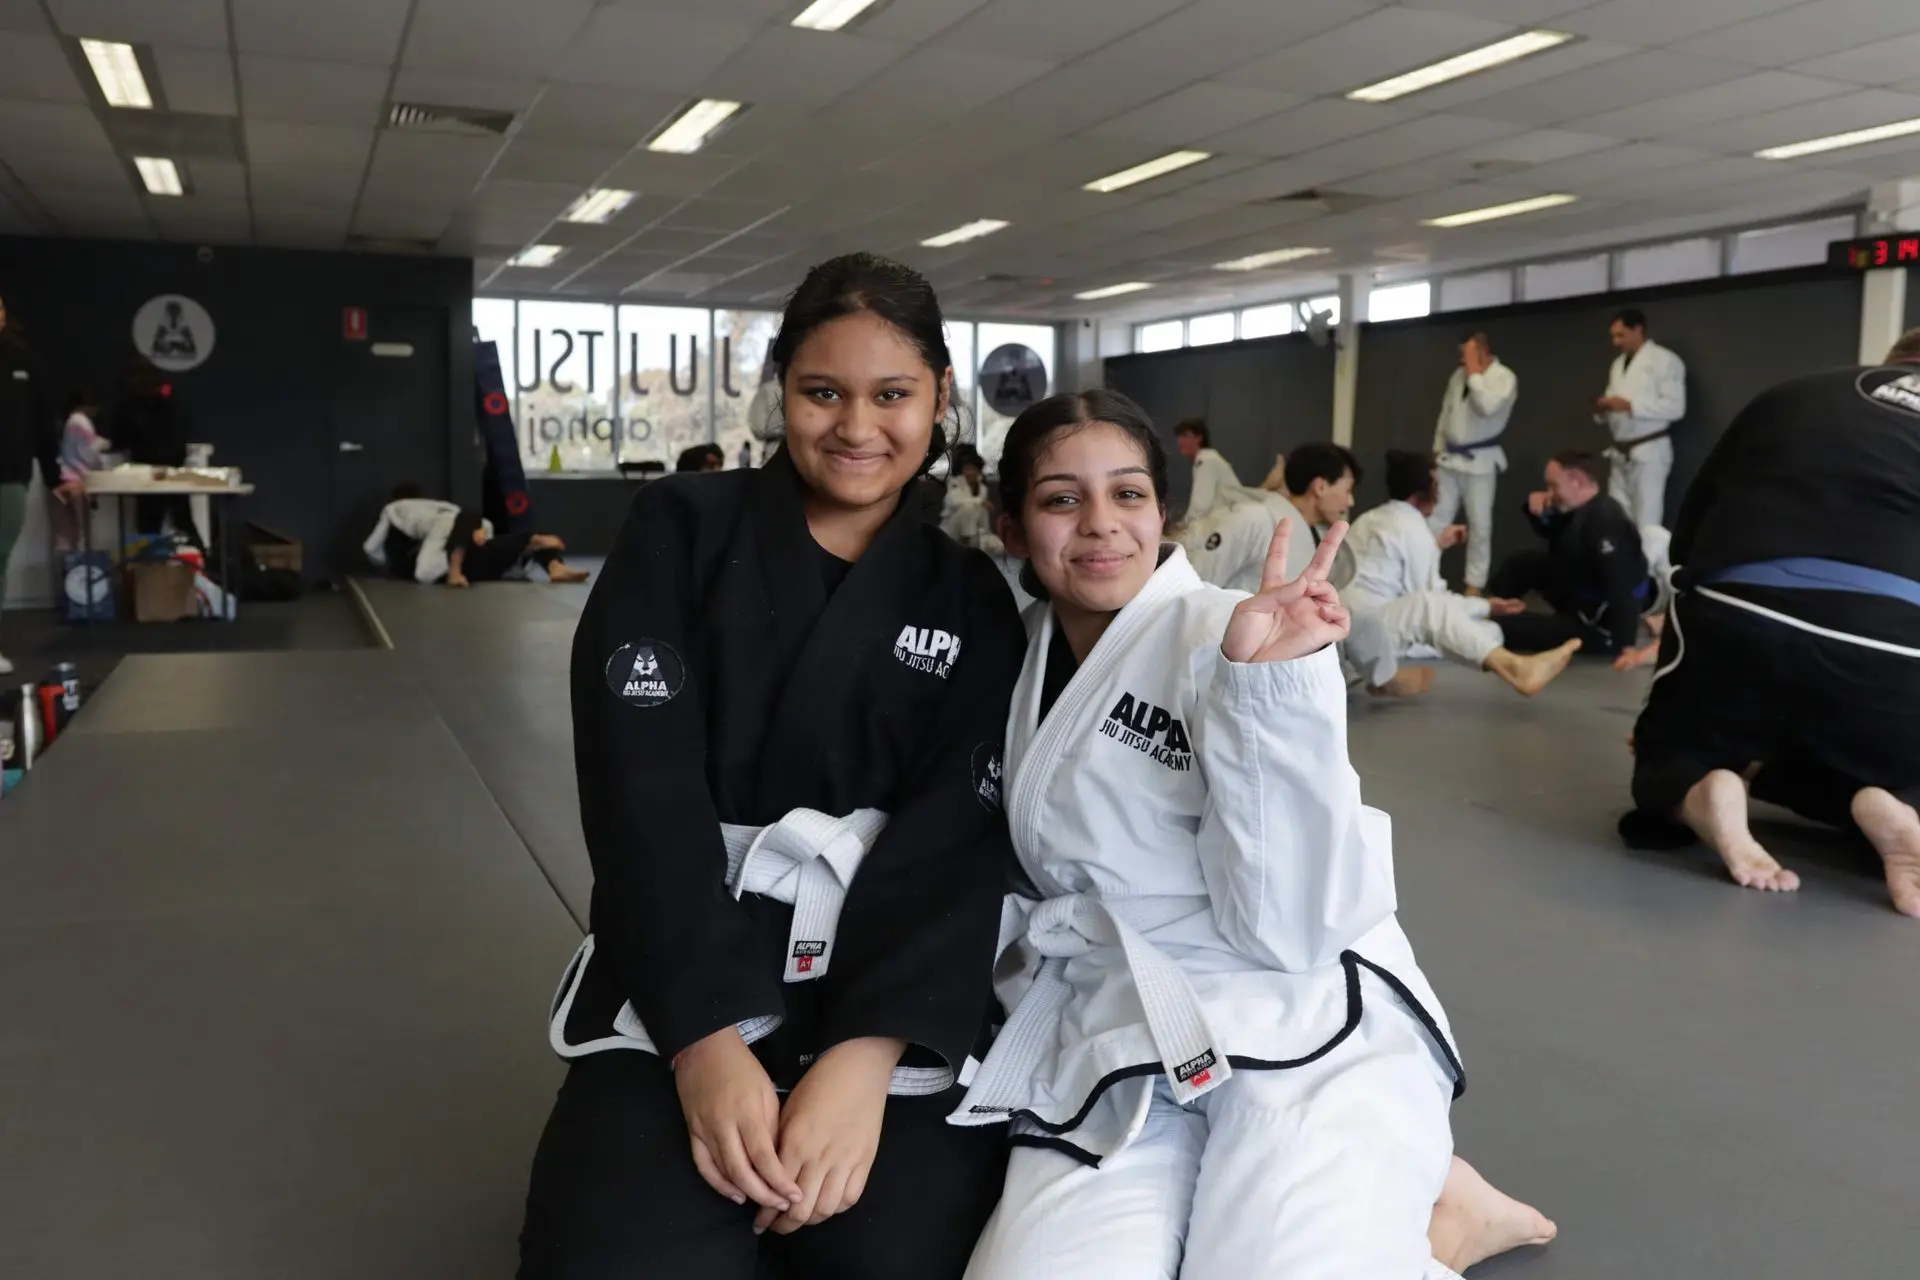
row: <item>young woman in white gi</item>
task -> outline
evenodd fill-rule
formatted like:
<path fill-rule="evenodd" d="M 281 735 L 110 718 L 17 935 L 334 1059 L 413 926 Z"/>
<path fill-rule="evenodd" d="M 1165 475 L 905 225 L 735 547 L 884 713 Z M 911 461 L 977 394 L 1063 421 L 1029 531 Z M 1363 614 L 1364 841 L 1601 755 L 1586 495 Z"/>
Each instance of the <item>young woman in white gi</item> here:
<path fill-rule="evenodd" d="M 1043 603 L 1029 613 L 1030 644 L 1008 721 L 1006 797 L 1014 844 L 1032 896 L 1009 899 L 1000 991 L 1012 1013 L 953 1120 L 963 1125 L 1011 1121 L 1014 1149 L 1002 1200 L 971 1260 L 971 1280 L 1260 1280 L 1384 1280 L 1438 1277 L 1516 1244 L 1550 1238 L 1553 1226 L 1460 1166 L 1453 1189 L 1474 1208 L 1434 1207 L 1454 1163 L 1447 1111 L 1463 1075 L 1440 1010 L 1396 921 L 1388 818 L 1363 806 L 1345 747 L 1345 689 L 1334 645 L 1347 635 L 1347 616 L 1327 578 L 1346 526 L 1335 525 L 1302 575 L 1286 575 L 1291 522 L 1277 526 L 1263 589 L 1252 598 L 1202 584 L 1180 549 L 1161 546 L 1166 459 L 1141 411 L 1123 396 L 1101 391 L 1043 401 L 1014 423 L 1002 457 L 1003 536 Z"/>

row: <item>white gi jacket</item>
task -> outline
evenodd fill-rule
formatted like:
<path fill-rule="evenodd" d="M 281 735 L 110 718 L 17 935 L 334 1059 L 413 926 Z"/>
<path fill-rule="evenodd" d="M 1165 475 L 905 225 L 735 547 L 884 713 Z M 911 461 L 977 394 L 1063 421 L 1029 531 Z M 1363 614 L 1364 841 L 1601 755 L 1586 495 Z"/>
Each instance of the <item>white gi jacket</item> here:
<path fill-rule="evenodd" d="M 1044 900 L 1009 898 L 997 988 L 1012 1014 L 952 1121 L 971 1125 L 1012 1119 L 1015 1140 L 1063 1148 L 1093 1163 L 1125 1147 L 1141 1130 L 1157 1076 L 1166 1075 L 1178 1101 L 1199 1096 L 1241 1070 L 1282 1069 L 1321 1054 L 1357 1031 L 1363 1000 L 1387 1000 L 1429 1028 L 1440 1056 L 1459 1075 L 1442 1013 L 1397 922 L 1388 816 L 1363 805 L 1346 749 L 1346 686 L 1333 649 L 1282 664 L 1230 664 L 1219 651 L 1227 620 L 1240 595 L 1204 585 L 1177 547 L 1088 655 L 1042 723 L 1037 717 L 1055 625 L 1049 606 L 1029 610 L 1030 646 L 1010 710 L 1006 747 L 1007 811 L 1019 863 Z"/>
<path fill-rule="evenodd" d="M 1609 411 L 1604 415 L 1616 446 L 1666 430 L 1686 414 L 1685 364 L 1674 352 L 1648 339 L 1629 363 L 1624 352 L 1613 361 L 1605 395 L 1625 398 L 1632 404 L 1631 412 Z"/>
<path fill-rule="evenodd" d="M 999 541 L 992 531 L 990 505 L 984 479 L 979 493 L 973 493 L 963 475 L 954 475 L 947 480 L 940 522 L 941 529 L 963 546 L 989 550 L 990 554 L 999 549 Z"/>
<path fill-rule="evenodd" d="M 1449 470 L 1470 474 L 1492 474 L 1506 470 L 1507 458 L 1500 444 L 1470 447 L 1497 440 L 1505 432 L 1517 399 L 1518 376 L 1495 356 L 1487 370 L 1469 377 L 1463 367 L 1457 367 L 1448 381 L 1439 414 L 1433 447 L 1439 465 Z"/>
<path fill-rule="evenodd" d="M 399 500 L 388 504 L 382 511 L 378 522 L 362 549 L 375 566 L 386 567 L 385 543 L 390 531 L 396 531 L 420 544 L 414 573 L 415 581 L 424 584 L 436 583 L 447 574 L 449 567 L 447 543 L 460 510 L 455 502 L 419 498 Z"/>
<path fill-rule="evenodd" d="M 1222 489 L 1212 514 L 1205 520 L 1184 525 L 1179 539 L 1200 579 L 1212 585 L 1251 593 L 1259 590 L 1267 552 L 1279 520 L 1293 521 L 1287 570 L 1292 577 L 1306 570 L 1318 541 L 1300 511 L 1283 495 L 1266 490 L 1234 486 Z"/>
<path fill-rule="evenodd" d="M 1241 487 L 1240 482 L 1231 465 L 1221 453 L 1210 447 L 1201 449 L 1193 464 L 1193 484 L 1184 519 L 1189 523 L 1205 519 L 1213 510 L 1224 487 Z"/>
<path fill-rule="evenodd" d="M 1352 581 L 1341 590 L 1349 606 L 1378 605 L 1416 592 L 1449 591 L 1440 569 L 1440 549 L 1425 516 L 1405 500 L 1392 500 L 1361 515 L 1353 522 L 1344 544 L 1353 551 L 1355 570 Z M 1480 606 L 1477 616 L 1486 616 L 1486 601 L 1470 601 Z"/>

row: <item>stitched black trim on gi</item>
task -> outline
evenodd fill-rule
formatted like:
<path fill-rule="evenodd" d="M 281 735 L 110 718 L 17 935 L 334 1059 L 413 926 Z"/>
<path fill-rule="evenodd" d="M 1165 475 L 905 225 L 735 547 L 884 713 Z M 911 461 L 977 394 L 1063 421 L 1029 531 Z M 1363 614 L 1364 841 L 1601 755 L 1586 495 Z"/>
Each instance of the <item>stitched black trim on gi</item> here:
<path fill-rule="evenodd" d="M 1455 1080 L 1453 1097 L 1456 1101 L 1464 1094 L 1466 1085 L 1465 1071 L 1456 1051 L 1440 1028 L 1437 1021 L 1403 982 L 1387 969 L 1349 951 L 1343 957 L 1348 955 L 1384 981 L 1410 1009 L 1440 1050 Z"/>
<path fill-rule="evenodd" d="M 1057 1151 L 1088 1167 L 1097 1168 L 1101 1165 L 1100 1157 L 1064 1139 L 1042 1135 L 1015 1134 L 1010 1139 L 1011 1145 L 1041 1148 Z"/>

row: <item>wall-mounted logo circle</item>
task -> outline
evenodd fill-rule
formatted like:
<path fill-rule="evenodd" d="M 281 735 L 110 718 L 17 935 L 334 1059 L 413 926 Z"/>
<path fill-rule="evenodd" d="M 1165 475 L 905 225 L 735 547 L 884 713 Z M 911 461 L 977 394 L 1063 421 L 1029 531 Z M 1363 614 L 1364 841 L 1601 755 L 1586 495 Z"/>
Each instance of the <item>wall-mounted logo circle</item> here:
<path fill-rule="evenodd" d="M 519 516 L 526 514 L 530 508 L 530 500 L 527 494 L 521 491 L 514 491 L 505 496 L 505 508 L 510 515 Z"/>
<path fill-rule="evenodd" d="M 505 416 L 509 410 L 509 403 L 505 395 L 500 392 L 488 392 L 483 399 L 483 410 L 490 416 Z"/>
<path fill-rule="evenodd" d="M 131 332 L 135 347 L 162 370 L 180 372 L 196 368 L 210 357 L 215 346 L 216 330 L 210 315 L 200 304 L 182 295 L 164 294 L 150 299 L 136 311 Z"/>
<path fill-rule="evenodd" d="M 988 354 L 980 368 L 979 387 L 988 404 L 1001 416 L 1014 417 L 1047 396 L 1048 378 L 1044 362 L 1036 351 L 1022 344 L 1001 345 Z"/>
<path fill-rule="evenodd" d="M 669 645 L 655 640 L 643 639 L 619 647 L 608 661 L 605 674 L 609 689 L 622 701 L 638 707 L 655 707 L 670 701 L 680 690 L 685 680 L 685 667 L 678 653 Z"/>

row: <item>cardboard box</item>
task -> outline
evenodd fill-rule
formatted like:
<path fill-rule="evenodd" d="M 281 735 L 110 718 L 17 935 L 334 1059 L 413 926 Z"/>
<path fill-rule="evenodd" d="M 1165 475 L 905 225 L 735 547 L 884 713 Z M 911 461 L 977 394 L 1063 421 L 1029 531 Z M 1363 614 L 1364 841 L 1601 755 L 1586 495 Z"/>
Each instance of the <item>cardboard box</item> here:
<path fill-rule="evenodd" d="M 177 562 L 130 565 L 134 602 L 134 617 L 141 622 L 170 622 L 198 616 L 198 601 L 195 587 L 196 571 L 193 565 Z"/>
<path fill-rule="evenodd" d="M 286 570 L 298 574 L 303 570 L 303 545 L 298 538 L 249 522 L 245 527 L 245 537 L 248 550 L 256 564 L 265 569 Z"/>

